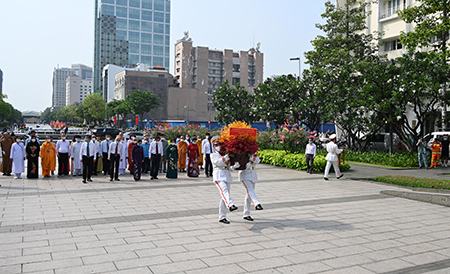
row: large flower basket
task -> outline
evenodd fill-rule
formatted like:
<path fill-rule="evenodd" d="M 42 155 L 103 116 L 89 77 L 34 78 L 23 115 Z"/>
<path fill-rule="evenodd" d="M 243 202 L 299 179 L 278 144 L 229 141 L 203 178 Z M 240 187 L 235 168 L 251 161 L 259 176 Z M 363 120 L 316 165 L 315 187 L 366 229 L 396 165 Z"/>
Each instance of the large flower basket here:
<path fill-rule="evenodd" d="M 235 169 L 240 170 L 245 170 L 246 166 L 250 159 L 250 156 L 254 154 L 258 151 L 258 146 L 256 142 L 257 133 L 256 129 L 252 128 L 247 124 L 243 122 L 235 122 L 225 127 L 222 131 L 221 138 L 226 150 L 230 157 L 231 166 L 239 162 L 239 166 Z"/>

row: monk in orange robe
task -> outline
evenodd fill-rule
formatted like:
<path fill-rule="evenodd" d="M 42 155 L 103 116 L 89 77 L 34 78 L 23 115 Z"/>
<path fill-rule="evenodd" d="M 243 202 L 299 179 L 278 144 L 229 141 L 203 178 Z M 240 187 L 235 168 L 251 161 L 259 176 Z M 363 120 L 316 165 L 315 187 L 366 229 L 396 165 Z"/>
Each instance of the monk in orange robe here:
<path fill-rule="evenodd" d="M 178 148 L 178 163 L 179 171 L 182 172 L 186 172 L 186 165 L 187 149 L 188 145 L 184 138 L 184 136 L 181 136 L 179 142 L 177 146 Z"/>
<path fill-rule="evenodd" d="M 51 137 L 47 137 L 45 142 L 41 145 L 40 152 L 41 161 L 42 167 L 42 174 L 44 178 L 49 178 L 54 172 L 56 168 L 56 157 L 57 153 L 55 144 L 52 142 Z"/>
<path fill-rule="evenodd" d="M 440 160 L 441 156 L 441 144 L 436 138 L 432 143 L 431 147 L 432 151 L 431 164 L 431 168 L 437 168 L 439 165 Z"/>
<path fill-rule="evenodd" d="M 203 161 L 202 144 L 202 140 L 199 135 L 197 138 L 197 142 L 196 143 L 198 147 L 198 151 L 199 155 L 198 160 L 198 164 L 199 168 L 203 169 Z"/>

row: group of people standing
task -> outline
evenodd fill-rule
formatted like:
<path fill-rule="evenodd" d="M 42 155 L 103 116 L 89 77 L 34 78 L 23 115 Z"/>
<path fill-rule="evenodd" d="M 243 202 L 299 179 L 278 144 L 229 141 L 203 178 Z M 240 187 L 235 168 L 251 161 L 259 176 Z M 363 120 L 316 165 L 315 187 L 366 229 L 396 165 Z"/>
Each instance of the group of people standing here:
<path fill-rule="evenodd" d="M 441 139 L 435 138 L 429 145 L 424 138 L 418 140 L 417 147 L 419 168 L 436 168 L 440 166 L 443 167 L 448 167 L 449 156 L 450 144 L 449 135 L 443 135 Z M 429 157 L 431 151 L 431 160 L 429 164 Z"/>

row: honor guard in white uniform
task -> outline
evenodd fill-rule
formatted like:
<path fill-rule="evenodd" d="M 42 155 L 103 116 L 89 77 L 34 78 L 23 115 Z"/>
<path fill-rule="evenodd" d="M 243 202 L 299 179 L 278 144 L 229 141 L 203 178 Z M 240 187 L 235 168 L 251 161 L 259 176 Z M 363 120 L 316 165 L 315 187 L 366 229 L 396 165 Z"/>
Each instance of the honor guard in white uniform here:
<path fill-rule="evenodd" d="M 256 155 L 252 155 L 249 162 L 247 164 L 245 170 L 239 171 L 238 176 L 239 174 L 239 179 L 243 184 L 246 190 L 246 194 L 244 202 L 244 206 L 243 219 L 250 221 L 255 220 L 251 216 L 251 204 L 255 205 L 255 210 L 264 210 L 256 195 L 255 190 L 255 184 L 257 181 L 257 175 L 255 170 L 255 166 L 260 163 L 260 159 Z"/>
<path fill-rule="evenodd" d="M 213 166 L 213 180 L 219 192 L 221 198 L 219 205 L 219 222 L 226 224 L 230 223 L 226 218 L 228 210 L 231 212 L 238 209 L 234 203 L 233 199 L 230 196 L 230 187 L 232 179 L 230 169 L 230 159 L 228 155 L 220 155 L 221 145 L 217 136 L 211 140 L 214 147 L 213 152 L 211 155 L 211 159 Z"/>
<path fill-rule="evenodd" d="M 328 177 L 331 166 L 333 166 L 336 176 L 337 180 L 344 176 L 342 175 L 340 171 L 339 166 L 339 159 L 338 155 L 344 150 L 339 149 L 336 143 L 336 136 L 337 135 L 333 134 L 329 137 L 330 141 L 326 144 L 323 144 L 323 147 L 327 150 L 327 154 L 326 157 L 327 163 L 325 168 L 324 179 L 329 181 Z"/>

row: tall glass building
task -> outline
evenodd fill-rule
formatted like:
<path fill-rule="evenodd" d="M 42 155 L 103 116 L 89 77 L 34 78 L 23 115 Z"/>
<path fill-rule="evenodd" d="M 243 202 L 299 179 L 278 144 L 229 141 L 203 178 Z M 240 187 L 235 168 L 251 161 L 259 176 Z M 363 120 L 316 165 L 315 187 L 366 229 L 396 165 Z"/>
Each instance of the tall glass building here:
<path fill-rule="evenodd" d="M 102 70 L 105 65 L 110 64 L 121 66 L 131 66 L 141 63 L 153 67 L 161 67 L 169 69 L 170 49 L 170 0 L 96 0 L 95 5 L 96 20 L 95 25 L 94 90 L 97 91 L 102 90 Z"/>

